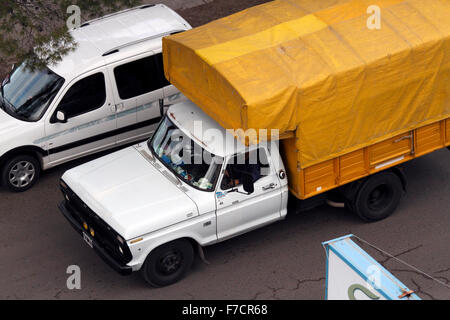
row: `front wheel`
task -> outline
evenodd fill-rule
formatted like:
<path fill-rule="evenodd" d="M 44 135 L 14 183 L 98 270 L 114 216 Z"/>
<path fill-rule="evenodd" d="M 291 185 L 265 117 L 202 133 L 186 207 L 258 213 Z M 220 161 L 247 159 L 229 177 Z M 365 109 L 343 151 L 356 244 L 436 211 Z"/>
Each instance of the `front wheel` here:
<path fill-rule="evenodd" d="M 3 167 L 2 174 L 2 180 L 3 184 L 7 186 L 11 191 L 16 192 L 22 192 L 27 190 L 32 187 L 39 177 L 40 171 L 40 164 L 34 157 L 26 155 L 20 155 L 12 158 L 6 161 Z"/>
<path fill-rule="evenodd" d="M 394 173 L 390 171 L 386 171 L 372 176 L 363 183 L 351 205 L 351 209 L 357 213 L 363 220 L 370 222 L 378 221 L 386 218 L 394 212 L 400 202 L 403 192 L 403 187 L 400 178 Z"/>
<path fill-rule="evenodd" d="M 170 285 L 182 279 L 190 268 L 193 262 L 194 256 L 194 252 L 191 244 L 186 240 L 176 240 L 157 248 L 148 255 L 141 271 L 143 276 L 147 283 L 154 287 L 161 287 Z"/>

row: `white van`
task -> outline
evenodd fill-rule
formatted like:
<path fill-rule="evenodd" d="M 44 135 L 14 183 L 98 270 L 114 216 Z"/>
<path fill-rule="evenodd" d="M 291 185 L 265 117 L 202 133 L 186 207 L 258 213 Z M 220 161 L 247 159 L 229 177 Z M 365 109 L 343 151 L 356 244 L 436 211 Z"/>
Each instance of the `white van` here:
<path fill-rule="evenodd" d="M 154 131 L 165 111 L 165 107 L 186 98 L 165 79 L 162 58 L 162 37 L 190 29 L 190 25 L 171 9 L 162 4 L 142 6 L 120 12 L 87 22 L 71 32 L 78 46 L 57 64 L 38 70 L 31 70 L 23 63 L 14 69 L 2 83 L 0 95 L 0 170 L 2 182 L 11 190 L 18 192 L 27 190 L 36 182 L 41 171 L 83 156 L 128 143 L 147 139 Z"/>

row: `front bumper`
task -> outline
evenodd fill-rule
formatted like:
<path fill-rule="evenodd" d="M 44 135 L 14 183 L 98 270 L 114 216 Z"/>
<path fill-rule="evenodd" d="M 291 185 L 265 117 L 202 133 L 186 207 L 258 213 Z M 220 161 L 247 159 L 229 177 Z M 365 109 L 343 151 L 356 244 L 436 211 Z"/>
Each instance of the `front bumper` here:
<path fill-rule="evenodd" d="M 132 272 L 132 268 L 123 263 L 124 262 L 119 261 L 113 257 L 94 239 L 92 239 L 92 243 L 94 251 L 111 267 L 121 275 L 130 275 Z M 75 220 L 69 210 L 66 206 L 66 200 L 60 203 L 58 207 L 63 214 L 65 218 L 69 221 L 73 228 L 82 236 L 84 232 L 82 227 L 79 222 Z"/>

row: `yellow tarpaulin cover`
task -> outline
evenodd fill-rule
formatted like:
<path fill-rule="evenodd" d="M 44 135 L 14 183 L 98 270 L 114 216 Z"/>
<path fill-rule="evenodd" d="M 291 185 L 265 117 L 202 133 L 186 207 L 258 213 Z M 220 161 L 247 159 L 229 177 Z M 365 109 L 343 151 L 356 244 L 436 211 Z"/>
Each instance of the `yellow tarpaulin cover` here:
<path fill-rule="evenodd" d="M 304 168 L 389 138 L 419 126 L 447 118 L 450 114 L 449 88 L 450 84 L 450 0 L 278 0 L 255 7 L 183 33 L 162 39 L 166 77 L 188 97 L 224 127 L 230 129 L 279 129 L 281 134 L 292 132 L 296 134 L 300 166 Z M 368 20 L 373 23 L 373 12 L 367 9 L 376 4 L 381 10 L 381 29 L 368 29 Z"/>

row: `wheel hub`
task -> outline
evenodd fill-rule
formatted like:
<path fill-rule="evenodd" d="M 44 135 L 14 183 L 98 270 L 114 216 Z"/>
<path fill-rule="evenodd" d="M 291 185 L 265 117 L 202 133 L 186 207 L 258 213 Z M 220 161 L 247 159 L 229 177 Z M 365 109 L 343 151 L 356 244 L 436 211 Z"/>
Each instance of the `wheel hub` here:
<path fill-rule="evenodd" d="M 164 274 L 172 274 L 176 272 L 180 267 L 182 262 L 182 258 L 180 253 L 178 252 L 171 252 L 163 257 L 160 261 L 160 271 Z"/>
<path fill-rule="evenodd" d="M 392 194 L 388 187 L 385 185 L 380 185 L 371 192 L 369 196 L 368 202 L 370 209 L 374 210 L 378 210 L 388 205 L 390 199 Z"/>
<path fill-rule="evenodd" d="M 28 186 L 33 180 L 35 176 L 35 170 L 34 165 L 30 162 L 26 161 L 22 161 L 13 165 L 9 173 L 9 180 L 12 185 L 16 187 L 21 188 Z"/>

